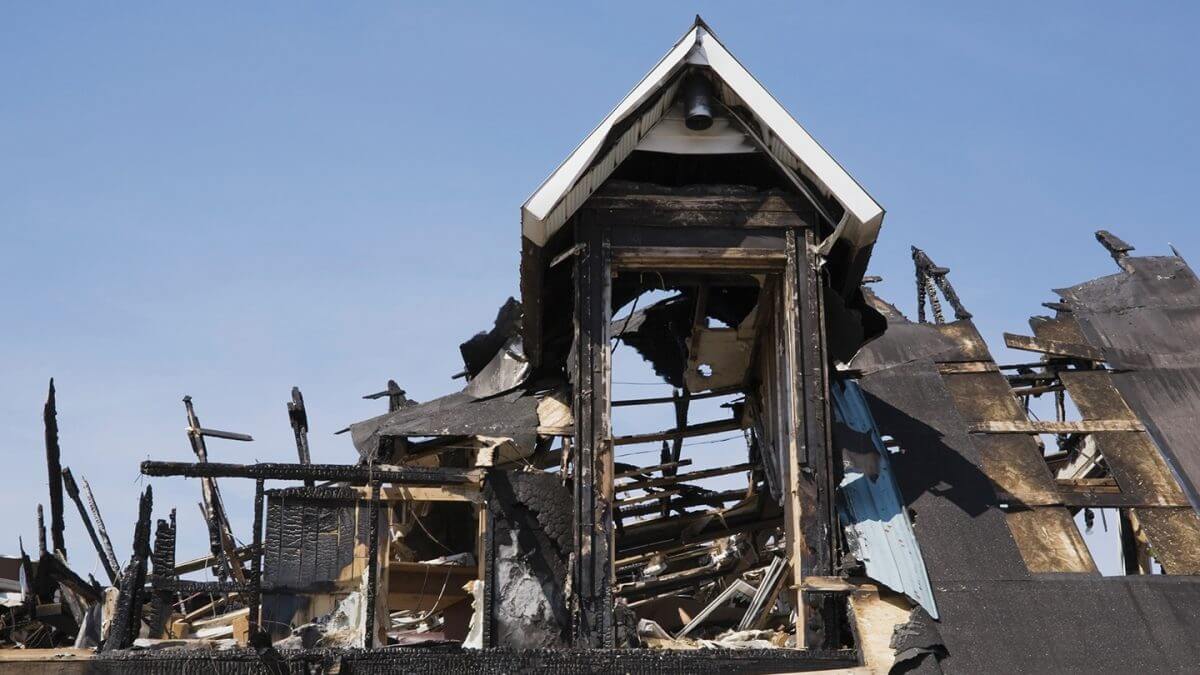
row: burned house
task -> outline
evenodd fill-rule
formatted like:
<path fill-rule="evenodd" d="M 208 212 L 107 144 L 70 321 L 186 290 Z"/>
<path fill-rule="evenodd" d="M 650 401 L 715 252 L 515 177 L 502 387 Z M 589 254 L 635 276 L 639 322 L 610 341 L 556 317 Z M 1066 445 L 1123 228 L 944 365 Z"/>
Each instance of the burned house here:
<path fill-rule="evenodd" d="M 0 663 L 27 672 L 375 671 L 735 672 L 1129 672 L 1191 670 L 1200 662 L 1200 457 L 1192 422 L 1200 413 L 1200 282 L 1180 257 L 1134 257 L 1130 246 L 1106 231 L 1096 236 L 1118 265 L 1115 274 L 1060 290 L 1026 335 L 1005 335 L 1006 346 L 1032 354 L 1026 363 L 995 361 L 945 270 L 913 248 L 918 314 L 913 321 L 870 291 L 867 267 L 884 211 L 698 21 L 521 207 L 521 297 L 501 306 L 492 326 L 460 345 L 462 390 L 425 402 L 412 401 L 395 381 L 371 396 L 388 410 L 345 429 L 353 448 L 342 465 L 311 463 L 306 410 L 298 389 L 287 405 L 298 461 L 248 464 L 210 462 L 207 441 L 252 439 L 201 425 L 191 400 L 184 400 L 191 457 L 143 461 L 147 483 L 129 558 L 117 557 L 85 480 L 82 495 L 58 448 L 53 387 L 45 410 L 51 541 L 0 564 L 6 598 L 0 624 Z M 186 476 L 198 483 L 210 547 L 200 558 L 180 560 L 174 511 L 153 503 L 153 477 Z M 81 579 L 66 563 L 64 488 L 105 568 L 106 579 Z M 1111 514 L 1125 574 L 1102 577 L 1076 521 L 1092 513 Z M 219 485 L 236 479 L 255 483 L 253 524 L 235 526 L 226 513 Z M 616 374 L 632 361 L 661 387 L 639 397 Z M 1034 408 L 1049 403 L 1054 419 L 1039 419 Z M 633 422 L 669 419 L 649 431 Z"/>

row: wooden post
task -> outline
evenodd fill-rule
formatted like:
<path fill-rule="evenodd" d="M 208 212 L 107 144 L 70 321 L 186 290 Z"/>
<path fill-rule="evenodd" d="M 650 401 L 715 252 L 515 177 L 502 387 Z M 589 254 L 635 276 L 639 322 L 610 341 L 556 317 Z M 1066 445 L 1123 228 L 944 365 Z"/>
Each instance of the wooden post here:
<path fill-rule="evenodd" d="M 785 514 L 797 596 L 797 645 L 813 648 L 827 647 L 835 638 L 836 625 L 835 606 L 808 596 L 799 588 L 806 576 L 831 576 L 833 571 L 833 543 L 836 530 L 834 503 L 834 462 L 830 460 L 830 438 L 827 371 L 822 310 L 822 290 L 811 246 L 811 231 L 794 230 L 788 232 L 787 245 L 788 262 L 784 277 L 781 313 L 783 319 L 787 382 L 792 383 L 790 390 L 787 478 Z"/>
<path fill-rule="evenodd" d="M 246 580 L 240 561 L 234 551 L 234 540 L 215 479 L 211 477 L 201 477 L 203 503 L 202 508 L 210 535 L 210 548 L 213 554 L 224 566 L 218 565 L 219 577 L 223 579 L 228 571 L 236 581 L 244 584 Z M 188 422 L 187 433 L 194 453 L 200 463 L 207 463 L 208 459 L 204 430 L 195 414 L 190 395 L 183 398 Z"/>
<path fill-rule="evenodd" d="M 609 247 L 606 230 L 588 222 L 580 213 L 575 235 L 583 246 L 575 260 L 575 382 L 574 405 L 575 425 L 573 466 L 574 488 L 574 562 L 572 569 L 573 631 L 577 647 L 612 648 L 614 643 L 612 580 L 613 558 L 613 466 L 610 415 L 610 354 L 608 330 L 611 313 Z"/>
<path fill-rule="evenodd" d="M 311 464 L 310 450 L 308 440 L 308 418 L 302 394 L 298 387 L 293 387 L 291 391 L 291 401 L 286 404 L 289 416 L 289 421 L 293 429 L 299 462 L 303 464 Z M 313 487 L 315 483 L 310 479 L 305 481 L 306 487 Z"/>
<path fill-rule="evenodd" d="M 370 481 L 369 517 L 369 533 L 368 556 L 366 573 L 367 583 L 366 610 L 363 647 L 369 649 L 375 646 L 375 634 L 378 573 L 379 512 L 379 481 Z"/>
<path fill-rule="evenodd" d="M 64 538 L 63 501 L 63 486 L 61 472 L 60 449 L 58 435 L 56 400 L 56 394 L 53 378 L 49 383 L 48 394 L 43 413 L 45 443 L 50 501 L 51 523 L 50 528 L 52 553 L 61 553 L 66 558 Z"/>
<path fill-rule="evenodd" d="M 251 574 L 253 587 L 250 600 L 248 618 L 249 624 L 248 628 L 250 644 L 257 645 L 263 638 L 261 628 L 262 577 L 263 541 L 264 493 L 264 479 L 259 477 L 256 481 L 254 506 L 253 539 L 253 546 L 251 564 Z M 298 395 L 298 390 L 294 388 L 293 393 Z M 302 398 L 300 405 L 303 410 Z M 269 645 L 269 636 L 266 641 Z"/>

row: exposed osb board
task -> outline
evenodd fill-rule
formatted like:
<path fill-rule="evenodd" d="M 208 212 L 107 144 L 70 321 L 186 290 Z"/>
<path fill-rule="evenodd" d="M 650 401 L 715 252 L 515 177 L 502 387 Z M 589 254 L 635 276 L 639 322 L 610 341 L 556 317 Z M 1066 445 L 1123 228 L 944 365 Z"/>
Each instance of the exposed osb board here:
<path fill-rule="evenodd" d="M 895 662 L 896 654 L 890 643 L 896 627 L 908 622 L 913 605 L 903 596 L 865 586 L 849 595 L 849 602 L 859 641 L 858 645 L 863 663 L 862 667 L 847 671 L 854 673 L 888 673 Z"/>
<path fill-rule="evenodd" d="M 1054 507 L 1035 507 L 1030 509 L 1012 510 L 1008 513 L 1007 522 L 1027 567 L 1033 573 L 1072 572 L 1077 573 L 1099 574 L 1095 564 L 1068 510 Z"/>
<path fill-rule="evenodd" d="M 1177 575 L 1200 575 L 1200 516 L 1190 508 L 1146 508 L 1133 510 L 1151 545 L 1152 554 L 1162 565 L 1166 574 Z"/>

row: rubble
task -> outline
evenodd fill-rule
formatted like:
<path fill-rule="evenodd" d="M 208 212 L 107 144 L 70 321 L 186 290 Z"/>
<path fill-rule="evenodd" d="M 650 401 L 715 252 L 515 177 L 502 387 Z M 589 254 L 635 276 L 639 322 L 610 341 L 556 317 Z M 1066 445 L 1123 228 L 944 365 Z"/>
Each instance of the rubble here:
<path fill-rule="evenodd" d="M 50 541 L 38 506 L 39 551 L 0 559 L 0 664 L 33 672 L 46 663 L 84 670 L 334 672 L 470 670 L 792 672 L 814 670 L 997 672 L 1183 670 L 1200 661 L 1193 637 L 1200 624 L 1200 456 L 1190 424 L 1199 409 L 1200 283 L 1181 257 L 1133 257 L 1133 247 L 1105 231 L 1096 234 L 1120 272 L 1059 291 L 1053 316 L 1032 319 L 1032 336 L 1006 335 L 1007 346 L 1038 354 L 1038 361 L 996 363 L 945 269 L 914 247 L 916 322 L 869 290 L 865 273 L 884 212 L 698 22 L 522 208 L 521 298 L 508 298 L 490 327 L 461 344 L 460 390 L 417 403 L 394 381 L 366 398 L 387 411 L 350 424 L 344 463 L 312 463 L 305 397 L 294 387 L 285 408 L 295 442 L 295 461 L 236 463 L 208 440 L 252 442 L 251 435 L 202 427 L 192 397 L 183 397 L 188 449 L 145 461 L 135 535 L 121 565 L 90 488 L 65 466 L 53 380 L 44 411 Z M 179 563 L 182 538 L 174 511 L 152 487 L 159 476 L 197 481 L 208 549 Z M 1114 513 L 1125 576 L 1102 577 L 1074 518 L 1095 508 Z M 63 490 L 80 519 L 107 579 L 81 579 L 68 565 Z M 232 523 L 221 488 L 233 480 L 254 481 L 253 523 Z M 632 361 L 659 379 L 654 395 L 629 396 L 614 373 Z M 1043 395 L 1053 399 L 1055 420 L 1037 419 L 1030 406 Z M 636 428 L 625 415 L 656 410 L 662 424 Z"/>

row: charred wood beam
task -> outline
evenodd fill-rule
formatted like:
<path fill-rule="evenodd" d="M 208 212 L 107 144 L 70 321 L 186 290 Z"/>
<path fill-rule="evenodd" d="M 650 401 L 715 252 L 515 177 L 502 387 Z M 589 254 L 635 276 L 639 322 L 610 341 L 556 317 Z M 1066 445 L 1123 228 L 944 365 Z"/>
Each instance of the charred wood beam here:
<path fill-rule="evenodd" d="M 1020 388 L 1014 388 L 1012 391 L 1013 395 L 1020 397 L 1032 396 L 1036 397 L 1046 393 L 1053 393 L 1065 391 L 1063 385 L 1059 384 L 1032 386 Z"/>
<path fill-rule="evenodd" d="M 253 437 L 247 434 L 204 428 L 199 428 L 194 431 L 204 437 L 218 438 L 243 442 L 249 442 L 253 441 Z"/>
<path fill-rule="evenodd" d="M 108 577 L 110 583 L 117 584 L 118 570 L 112 565 L 92 523 L 87 510 L 81 498 L 79 489 L 69 468 L 64 467 L 61 472 L 61 478 L 66 489 L 68 495 L 75 504 L 85 528 L 95 548 L 98 557 Z"/>
<path fill-rule="evenodd" d="M 637 504 L 649 501 L 655 501 L 662 500 L 681 493 L 684 489 L 671 489 L 631 498 L 616 500 L 615 505 L 622 507 L 624 513 L 630 505 Z M 660 510 L 659 506 L 652 507 L 655 511 Z"/>
<path fill-rule="evenodd" d="M 730 501 L 737 501 L 746 497 L 746 489 L 718 492 L 706 492 L 702 494 L 687 495 L 670 499 L 662 504 L 651 504 L 635 507 L 622 506 L 622 516 L 629 518 L 660 512 L 665 505 L 668 510 L 678 510 L 686 507 L 706 505 L 719 507 Z M 672 491 L 664 497 L 664 492 L 638 499 L 651 500 L 664 499 L 679 491 Z"/>
<path fill-rule="evenodd" d="M 783 516 L 777 515 L 763 518 L 753 515 L 728 518 L 714 518 L 694 533 L 686 533 L 685 541 L 678 527 L 667 527 L 655 528 L 655 531 L 637 532 L 636 537 L 628 535 L 618 542 L 618 552 L 621 562 L 642 555 L 663 552 L 674 552 L 693 547 L 698 543 L 712 541 L 738 533 L 777 528 L 783 524 Z"/>
<path fill-rule="evenodd" d="M 303 464 L 311 464 L 310 450 L 308 440 L 308 418 L 302 394 L 298 387 L 293 387 L 291 391 L 291 400 L 287 405 L 289 420 L 294 434 L 299 462 Z M 315 484 L 311 479 L 304 482 L 306 486 L 311 487 Z"/>
<path fill-rule="evenodd" d="M 131 646 L 137 637 L 141 624 L 147 558 L 150 553 L 150 522 L 153 502 L 152 489 L 149 485 L 139 499 L 139 516 L 135 530 L 133 544 L 133 554 L 121 577 L 117 607 L 102 651 L 125 649 Z"/>
<path fill-rule="evenodd" d="M 97 534 L 104 549 L 104 553 L 113 569 L 115 570 L 120 568 L 115 552 L 96 502 L 94 495 L 86 478 L 81 478 L 82 488 L 82 493 L 93 519 Z"/>
<path fill-rule="evenodd" d="M 201 482 L 203 503 L 202 509 L 209 531 L 210 549 L 221 563 L 217 568 L 218 576 L 222 578 L 229 572 L 239 582 L 245 582 L 243 569 L 232 553 L 234 546 L 234 540 L 216 481 L 211 477 L 204 477 Z M 194 410 L 191 397 L 186 395 L 183 399 L 188 423 L 187 435 L 194 453 L 199 463 L 208 463 L 208 458 L 205 437 L 214 435 L 204 430 Z"/>
<path fill-rule="evenodd" d="M 721 228 L 753 229 L 757 230 L 793 227 L 804 222 L 800 214 L 808 215 L 810 209 L 802 198 L 782 192 L 752 195 L 712 194 L 700 195 L 670 194 L 670 189 L 644 183 L 645 189 L 632 185 L 622 187 L 609 184 L 589 198 L 584 207 L 603 215 L 605 224 L 615 227 L 631 226 L 640 228 L 665 227 L 682 229 Z M 573 248 L 560 255 L 574 254 L 579 249 Z"/>
<path fill-rule="evenodd" d="M 48 394 L 43 413 L 45 445 L 50 500 L 51 522 L 50 530 L 53 552 L 61 552 L 66 555 L 64 536 L 62 467 L 57 425 L 56 394 L 53 378 L 49 382 Z"/>
<path fill-rule="evenodd" d="M 394 380 L 389 379 L 387 383 L 387 389 L 363 396 L 362 398 L 368 400 L 375 400 L 380 398 L 387 397 L 389 401 L 389 413 L 394 412 L 413 403 L 406 398 L 406 391 L 401 388 Z"/>
<path fill-rule="evenodd" d="M 1056 340 L 1036 338 L 1008 333 L 1003 333 L 1006 346 L 1012 349 L 1041 353 L 1053 356 L 1077 359 L 1095 362 L 1104 362 L 1105 358 L 1102 352 L 1098 349 L 1089 345 L 1066 342 Z"/>
<path fill-rule="evenodd" d="M 217 557 L 210 555 L 186 561 L 178 564 L 174 567 L 173 576 L 179 576 L 198 571 L 210 567 L 218 562 Z M 248 561 L 257 551 L 251 546 L 240 547 L 236 551 L 236 556 L 239 561 Z"/>
<path fill-rule="evenodd" d="M 201 581 L 153 577 L 151 581 L 151 589 L 184 594 L 230 594 L 235 593 L 244 594 L 254 592 L 254 585 L 250 583 L 241 583 L 229 581 Z"/>
<path fill-rule="evenodd" d="M 683 430 L 688 426 L 688 413 L 690 408 L 691 392 L 685 388 L 682 392 L 676 391 L 672 392 L 676 429 Z M 676 462 L 681 460 L 684 438 L 680 436 L 672 439 L 669 454 L 664 457 Z M 699 313 L 699 300 L 697 306 L 697 319 L 694 323 L 692 336 L 697 339 L 700 332 L 697 324 L 704 318 Z M 677 467 L 673 467 L 662 472 L 664 476 L 675 476 L 678 472 Z M 662 516 L 670 514 L 670 507 L 664 501 L 660 506 Z M 668 452 L 665 439 L 663 445 L 663 453 Z M 694 367 L 692 360 L 689 354 L 689 367 Z M 689 350 L 693 349 L 689 345 Z"/>
<path fill-rule="evenodd" d="M 616 473 L 614 477 L 618 479 L 639 476 L 645 476 L 656 471 L 662 471 L 668 469 L 673 469 L 684 466 L 688 466 L 692 464 L 692 460 L 686 458 L 685 460 L 671 461 L 655 465 L 640 467 Z"/>
<path fill-rule="evenodd" d="M 570 584 L 571 592 L 572 631 L 576 647 L 613 648 L 615 637 L 612 575 L 613 525 L 613 470 L 610 413 L 608 398 L 610 371 L 608 336 L 611 308 L 610 250 L 607 231 L 588 219 L 586 214 L 578 214 L 577 237 L 582 247 L 574 259 L 574 412 L 575 422 L 572 465 L 574 483 L 572 532 L 573 546 Z"/>
<path fill-rule="evenodd" d="M 154 477 L 235 478 L 301 481 L 307 479 L 344 482 L 354 485 L 367 485 L 374 481 L 399 485 L 429 486 L 478 484 L 483 476 L 483 470 L 446 468 L 320 464 L 263 463 L 251 464 L 170 462 L 148 460 L 141 463 L 141 474 Z"/>
<path fill-rule="evenodd" d="M 742 421 L 735 419 L 700 423 L 682 428 L 651 433 L 620 436 L 613 438 L 612 442 L 614 446 L 629 445 L 634 444 L 687 438 L 743 429 Z"/>
<path fill-rule="evenodd" d="M 680 397 L 678 392 L 669 397 L 654 397 L 650 398 L 618 400 L 611 403 L 611 407 L 617 407 L 673 403 L 677 403 Z M 746 389 L 740 385 L 715 389 L 697 394 L 688 394 L 687 396 L 691 401 L 743 393 Z"/>
<path fill-rule="evenodd" d="M 51 580 L 62 587 L 66 587 L 89 603 L 100 602 L 102 595 L 98 587 L 81 578 L 75 573 L 57 556 L 49 552 L 40 558 L 37 567 L 37 575 Z M 32 569 L 27 569 L 27 579 L 35 579 Z"/>
<path fill-rule="evenodd" d="M 628 483 L 616 486 L 615 491 L 619 493 L 668 485 L 673 485 L 684 482 L 748 471 L 752 470 L 755 465 L 748 463 L 703 470 L 648 480 Z"/>
<path fill-rule="evenodd" d="M 786 263 L 786 257 L 781 251 L 772 249 L 709 247 L 659 247 L 632 246 L 612 248 L 612 263 L 624 270 L 669 270 L 680 269 L 713 271 L 720 270 L 757 271 L 779 271 Z"/>

